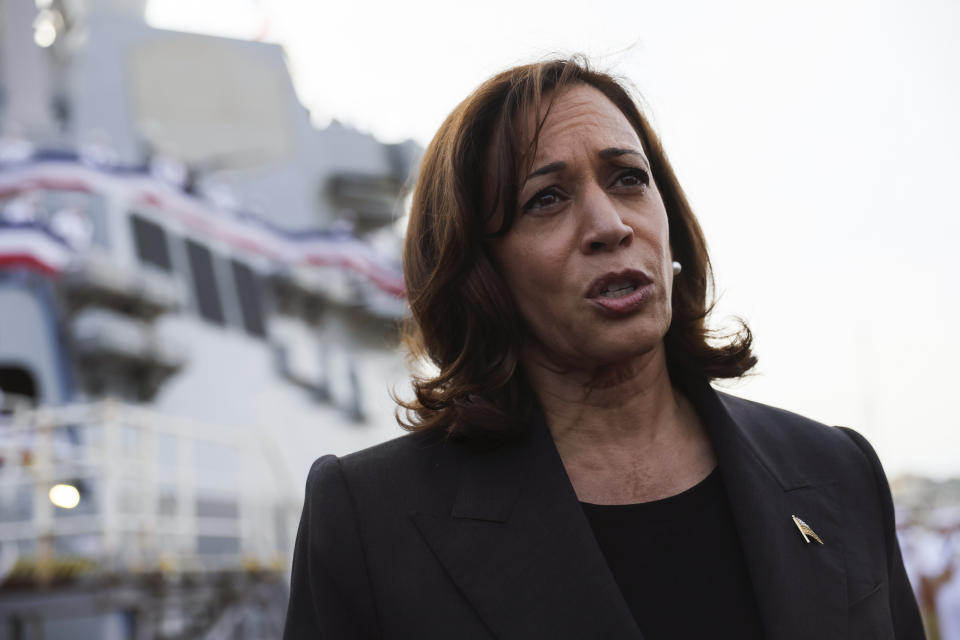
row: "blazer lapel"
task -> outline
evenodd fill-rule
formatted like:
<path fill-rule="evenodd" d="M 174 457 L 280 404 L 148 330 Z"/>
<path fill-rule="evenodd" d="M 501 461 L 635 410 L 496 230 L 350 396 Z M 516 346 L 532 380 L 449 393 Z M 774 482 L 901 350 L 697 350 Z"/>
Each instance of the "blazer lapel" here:
<path fill-rule="evenodd" d="M 751 419 L 749 412 L 740 412 L 736 421 L 710 385 L 688 390 L 691 400 L 703 412 L 733 513 L 767 637 L 775 640 L 843 639 L 847 620 L 847 592 L 842 543 L 843 535 L 835 486 L 829 478 L 803 478 L 779 468 L 775 461 L 790 452 L 766 451 L 747 427 L 770 430 L 774 425 L 747 424 Z M 822 539 L 822 545 L 813 540 L 807 543 L 793 519 L 794 515 L 806 522 Z"/>
<path fill-rule="evenodd" d="M 490 451 L 456 447 L 462 459 L 462 475 L 458 493 L 450 515 L 412 514 L 414 522 L 440 562 L 496 638 L 565 637 L 606 637 L 642 640 L 642 636 L 608 568 L 563 467 L 546 425 L 540 416 L 525 439 Z"/>

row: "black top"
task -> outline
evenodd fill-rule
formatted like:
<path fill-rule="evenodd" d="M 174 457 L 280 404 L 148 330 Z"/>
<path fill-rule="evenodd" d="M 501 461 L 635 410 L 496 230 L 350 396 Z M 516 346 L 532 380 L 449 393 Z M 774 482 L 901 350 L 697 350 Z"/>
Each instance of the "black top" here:
<path fill-rule="evenodd" d="M 581 504 L 611 571 L 646 640 L 719 638 L 762 639 L 759 614 L 736 528 L 719 471 L 715 469 L 707 478 L 687 491 L 665 499 L 640 504 L 608 505 Z"/>

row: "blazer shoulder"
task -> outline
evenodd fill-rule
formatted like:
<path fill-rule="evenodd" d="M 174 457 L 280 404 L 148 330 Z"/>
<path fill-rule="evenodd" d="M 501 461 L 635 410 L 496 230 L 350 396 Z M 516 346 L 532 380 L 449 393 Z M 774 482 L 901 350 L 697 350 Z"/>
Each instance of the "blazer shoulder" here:
<path fill-rule="evenodd" d="M 863 446 L 872 454 L 873 450 L 862 436 L 851 429 L 828 425 L 791 411 L 724 393 L 718 392 L 721 401 L 733 419 L 741 428 L 746 438 L 778 468 L 788 472 L 791 477 L 797 481 L 802 478 L 809 480 L 823 479 L 835 476 L 837 472 L 844 469 L 855 472 L 858 476 L 871 478 L 875 475 L 874 462 Z"/>
<path fill-rule="evenodd" d="M 386 471 L 394 472 L 430 462 L 447 454 L 450 444 L 443 435 L 430 432 L 422 433 L 417 432 L 404 435 L 340 457 L 340 465 L 349 476 L 364 475 Z"/>
<path fill-rule="evenodd" d="M 821 440 L 825 442 L 834 443 L 844 438 L 836 427 L 830 426 L 800 414 L 777 407 L 718 391 L 717 394 L 732 418 L 753 434 L 757 432 L 769 432 L 780 437 L 804 440 Z"/>
<path fill-rule="evenodd" d="M 341 472 L 339 459 L 331 454 L 314 461 L 307 478 L 305 496 L 294 549 L 290 578 L 290 593 L 283 636 L 284 640 L 296 640 L 321 637 L 345 637 L 366 638 L 379 637 L 377 608 L 371 590 L 366 554 L 361 540 L 362 532 L 357 519 L 352 497 Z"/>
<path fill-rule="evenodd" d="M 458 447 L 442 434 L 428 433 L 411 433 L 339 458 L 339 467 L 360 511 L 375 508 L 392 512 L 396 510 L 432 510 L 452 501 L 451 493 L 455 488 L 458 475 Z"/>

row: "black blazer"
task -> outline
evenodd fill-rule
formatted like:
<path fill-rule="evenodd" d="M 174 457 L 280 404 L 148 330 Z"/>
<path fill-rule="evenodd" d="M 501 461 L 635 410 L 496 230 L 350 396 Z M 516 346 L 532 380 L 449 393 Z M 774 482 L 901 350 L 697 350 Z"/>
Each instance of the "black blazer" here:
<path fill-rule="evenodd" d="M 522 440 L 496 449 L 480 448 L 421 434 L 411 435 L 344 457 L 325 456 L 314 463 L 307 482 L 306 498 L 295 550 L 285 639 L 317 638 L 643 638 L 598 547 L 542 417 Z M 774 640 L 910 640 L 924 638 L 921 621 L 905 572 L 895 534 L 892 500 L 879 460 L 864 438 L 852 430 L 828 427 L 791 413 L 717 392 L 706 385 L 694 385 L 686 392 L 707 426 L 737 526 L 767 638 Z M 806 543 L 792 517 L 803 519 L 824 541 Z"/>

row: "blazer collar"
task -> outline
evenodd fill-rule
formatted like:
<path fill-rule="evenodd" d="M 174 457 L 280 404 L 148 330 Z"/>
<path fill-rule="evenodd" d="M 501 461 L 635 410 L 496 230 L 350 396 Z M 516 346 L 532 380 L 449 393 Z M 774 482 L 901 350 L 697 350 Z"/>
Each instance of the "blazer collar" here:
<path fill-rule="evenodd" d="M 524 439 L 492 450 L 455 446 L 461 465 L 461 482 L 450 515 L 413 514 L 413 520 L 452 579 L 496 638 L 569 637 L 604 637 L 643 640 L 640 633 L 599 548 L 570 483 L 542 416 L 536 417 Z"/>
<path fill-rule="evenodd" d="M 846 575 L 843 556 L 843 535 L 836 483 L 832 478 L 821 477 L 792 456 L 788 441 L 770 436 L 778 431 L 770 410 L 741 399 L 718 393 L 707 384 L 693 384 L 684 389 L 706 424 L 734 517 L 767 638 L 797 640 L 815 638 L 840 640 L 846 636 L 847 610 Z M 794 515 L 808 523 L 824 542 L 806 542 L 793 519 Z"/>
<path fill-rule="evenodd" d="M 536 416 L 527 435 L 517 442 L 491 449 L 455 445 L 450 448 L 459 459 L 461 480 L 450 514 L 412 514 L 414 523 L 465 597 L 470 601 L 489 630 L 498 638 L 555 637 L 607 637 L 643 639 L 609 570 L 567 476 L 542 414 Z M 736 421 L 728 408 L 746 402 L 716 393 L 707 383 L 686 384 L 683 388 L 706 424 L 731 505 L 767 638 L 797 640 L 813 637 L 841 640 L 846 622 L 846 586 L 835 484 L 828 479 L 806 477 L 799 465 L 756 435 L 777 425 L 765 424 L 762 412 L 738 411 Z M 793 514 L 808 522 L 825 544 L 806 543 L 792 519 Z"/>

